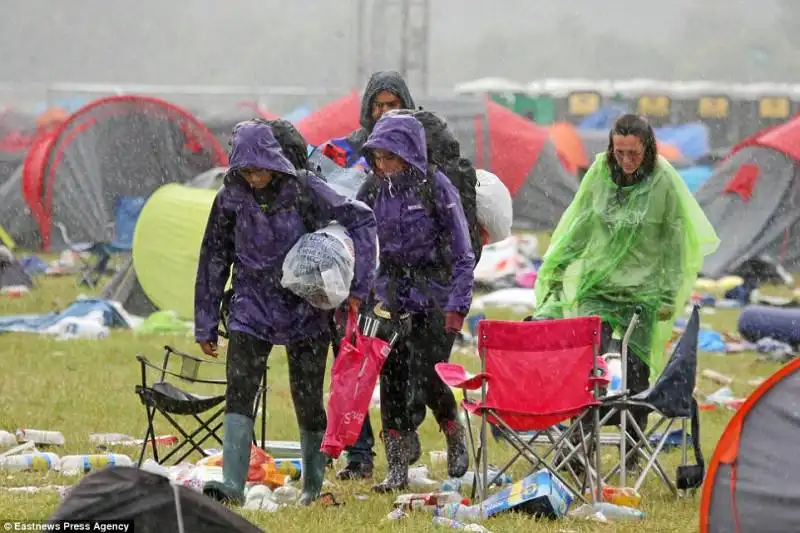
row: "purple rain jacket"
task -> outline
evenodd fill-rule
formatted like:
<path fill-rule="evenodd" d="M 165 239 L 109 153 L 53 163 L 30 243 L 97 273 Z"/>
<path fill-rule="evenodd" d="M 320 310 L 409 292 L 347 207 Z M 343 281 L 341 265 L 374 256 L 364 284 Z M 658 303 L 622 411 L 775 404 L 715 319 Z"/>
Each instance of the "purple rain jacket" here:
<path fill-rule="evenodd" d="M 244 332 L 273 344 L 284 345 L 315 337 L 329 328 L 329 312 L 315 308 L 280 285 L 283 261 L 290 249 L 307 230 L 299 211 L 298 195 L 309 195 L 311 211 L 324 223 L 334 219 L 347 229 L 353 240 L 355 255 L 354 277 L 351 286 L 351 295 L 365 301 L 372 290 L 376 269 L 376 222 L 372 211 L 365 205 L 339 195 L 317 176 L 309 174 L 304 191 L 294 167 L 283 154 L 269 126 L 253 122 L 245 122 L 236 126 L 233 133 L 229 172 L 225 186 L 215 195 L 201 247 L 195 289 L 195 337 L 198 342 L 217 341 L 222 295 L 233 265 L 233 295 L 230 302 L 228 326 L 230 330 Z M 275 179 L 283 180 L 275 198 L 267 211 L 262 211 L 251 188 L 235 173 L 242 168 L 257 168 L 279 172 Z"/>
<path fill-rule="evenodd" d="M 381 265 L 398 264 L 412 266 L 411 271 L 424 272 L 441 264 L 441 255 L 437 249 L 437 242 L 441 232 L 447 232 L 451 239 L 449 282 L 442 283 L 427 279 L 427 288 L 420 288 L 418 282 L 408 277 L 397 281 L 397 302 L 388 302 L 389 277 L 382 268 L 376 278 L 375 291 L 378 300 L 403 312 L 419 313 L 441 307 L 443 311 L 453 311 L 466 315 L 471 305 L 475 261 L 466 220 L 458 191 L 446 176 L 440 172 L 435 172 L 435 214 L 430 218 L 418 192 L 420 182 L 425 179 L 428 167 L 425 132 L 422 126 L 414 117 L 406 115 L 382 116 L 365 144 L 365 149 L 383 149 L 395 154 L 410 164 L 409 170 L 390 179 L 378 177 L 378 189 L 373 208 L 378 225 L 378 236 Z"/>

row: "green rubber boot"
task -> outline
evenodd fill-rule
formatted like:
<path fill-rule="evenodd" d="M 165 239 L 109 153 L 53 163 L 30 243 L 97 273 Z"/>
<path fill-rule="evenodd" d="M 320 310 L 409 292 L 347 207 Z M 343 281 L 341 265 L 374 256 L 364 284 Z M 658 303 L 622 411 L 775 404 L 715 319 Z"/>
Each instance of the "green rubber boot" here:
<path fill-rule="evenodd" d="M 325 433 L 321 431 L 314 431 L 300 430 L 300 436 L 303 461 L 302 468 L 303 485 L 302 492 L 298 501 L 298 505 L 303 506 L 308 506 L 319 497 L 324 479 L 325 470 L 328 456 L 320 451 L 321 444 Z"/>
<path fill-rule="evenodd" d="M 223 452 L 223 482 L 211 481 L 205 484 L 203 488 L 203 494 L 223 503 L 244 504 L 244 492 L 249 465 L 254 420 L 249 417 L 235 413 L 225 414 L 224 421 Z"/>

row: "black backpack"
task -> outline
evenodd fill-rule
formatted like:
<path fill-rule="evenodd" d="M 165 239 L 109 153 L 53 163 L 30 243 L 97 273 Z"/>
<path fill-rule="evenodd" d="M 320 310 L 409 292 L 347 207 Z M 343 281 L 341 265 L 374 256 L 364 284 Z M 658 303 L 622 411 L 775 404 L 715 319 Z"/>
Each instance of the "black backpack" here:
<path fill-rule="evenodd" d="M 418 192 L 429 216 L 435 217 L 435 201 L 436 195 L 434 174 L 438 170 L 448 177 L 459 192 L 468 227 L 476 266 L 480 259 L 483 247 L 481 233 L 477 218 L 477 177 L 475 168 L 470 160 L 460 156 L 460 144 L 448 127 L 445 119 L 433 112 L 421 109 L 417 111 L 405 110 L 395 110 L 388 113 L 413 115 L 425 129 L 429 166 L 426 179 L 420 182 Z M 378 189 L 377 177 L 371 172 L 358 195 L 372 208 Z M 450 249 L 451 241 L 448 237 L 438 248 L 443 251 Z"/>

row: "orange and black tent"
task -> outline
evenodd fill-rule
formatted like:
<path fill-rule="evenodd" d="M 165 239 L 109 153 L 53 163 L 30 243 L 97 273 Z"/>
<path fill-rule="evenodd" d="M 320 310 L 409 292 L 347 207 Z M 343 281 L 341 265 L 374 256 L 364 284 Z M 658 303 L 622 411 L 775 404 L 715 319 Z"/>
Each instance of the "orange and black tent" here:
<path fill-rule="evenodd" d="M 703 488 L 700 509 L 700 533 L 786 533 L 800 530 L 800 454 L 795 452 L 800 435 L 800 359 L 794 359 L 770 377 L 751 394 L 726 427 L 711 459 Z"/>

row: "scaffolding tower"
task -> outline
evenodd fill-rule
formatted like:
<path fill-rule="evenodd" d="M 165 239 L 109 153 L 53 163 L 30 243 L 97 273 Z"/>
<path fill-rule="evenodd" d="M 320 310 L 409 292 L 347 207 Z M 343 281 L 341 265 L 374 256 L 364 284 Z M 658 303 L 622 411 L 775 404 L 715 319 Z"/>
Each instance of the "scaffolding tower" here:
<path fill-rule="evenodd" d="M 405 78 L 411 89 L 416 93 L 426 94 L 429 89 L 429 0 L 357 0 L 358 62 L 357 72 L 358 86 L 363 86 L 369 73 L 376 70 L 393 69 L 398 70 Z"/>

